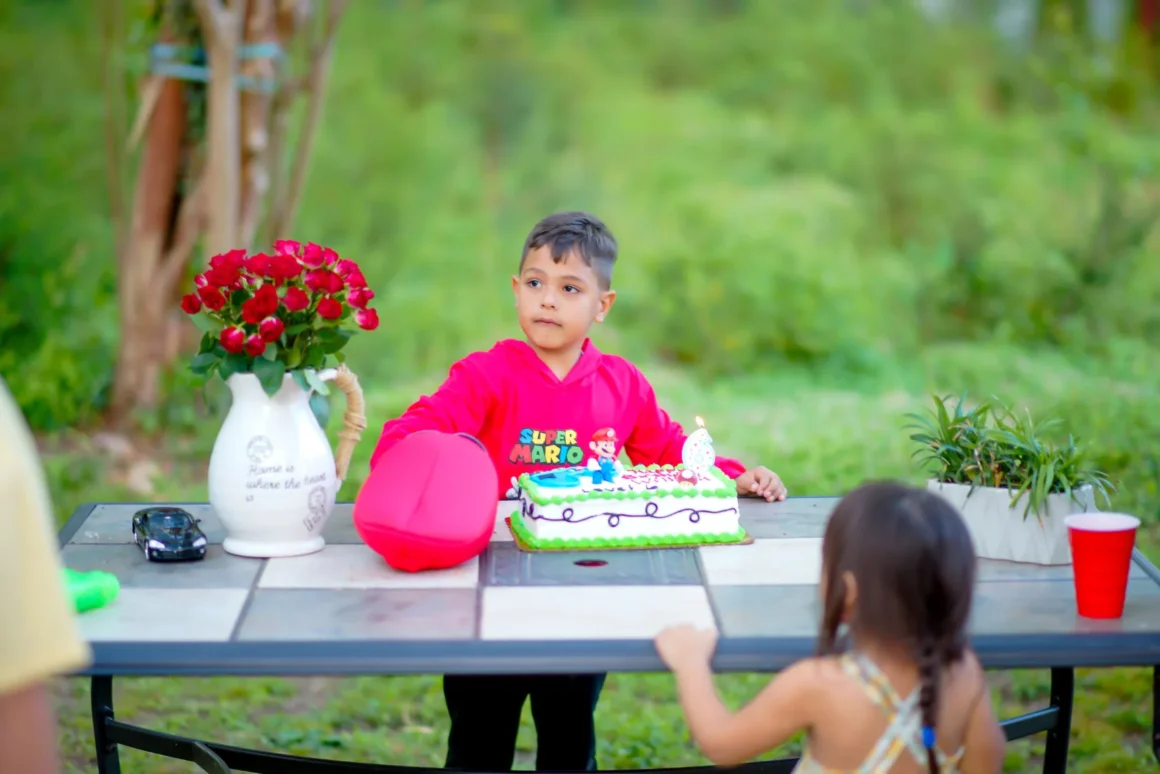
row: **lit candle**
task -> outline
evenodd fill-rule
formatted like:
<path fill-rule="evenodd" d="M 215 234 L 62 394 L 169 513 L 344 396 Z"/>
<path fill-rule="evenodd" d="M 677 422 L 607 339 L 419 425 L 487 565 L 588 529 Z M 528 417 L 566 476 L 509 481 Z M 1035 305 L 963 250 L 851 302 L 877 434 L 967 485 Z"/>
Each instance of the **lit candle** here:
<path fill-rule="evenodd" d="M 715 463 L 716 457 L 711 438 L 704 426 L 703 419 L 697 415 L 696 420 L 699 429 L 693 432 L 687 439 L 683 446 L 682 453 L 682 461 L 685 468 L 701 473 L 707 474 Z"/>

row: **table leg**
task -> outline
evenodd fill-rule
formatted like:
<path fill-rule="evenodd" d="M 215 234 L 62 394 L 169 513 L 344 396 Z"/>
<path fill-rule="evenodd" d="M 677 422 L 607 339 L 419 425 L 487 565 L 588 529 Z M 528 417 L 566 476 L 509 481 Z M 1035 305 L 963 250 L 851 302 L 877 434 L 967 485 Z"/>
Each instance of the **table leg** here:
<path fill-rule="evenodd" d="M 1156 760 L 1160 764 L 1160 665 L 1153 667 L 1153 707 L 1152 736 L 1152 749 Z"/>
<path fill-rule="evenodd" d="M 195 741 L 192 745 L 192 762 L 208 774 L 231 774 L 231 770 L 218 755 L 203 742 Z"/>
<path fill-rule="evenodd" d="M 1050 705 L 1059 708 L 1055 725 L 1047 732 L 1043 768 L 1043 774 L 1065 774 L 1066 770 L 1070 737 L 1074 691 L 1074 670 L 1070 668 L 1053 668 L 1051 672 Z"/>
<path fill-rule="evenodd" d="M 112 676 L 93 676 L 91 680 L 91 707 L 98 774 L 121 774 L 118 744 L 109 738 L 108 723 L 114 719 Z"/>

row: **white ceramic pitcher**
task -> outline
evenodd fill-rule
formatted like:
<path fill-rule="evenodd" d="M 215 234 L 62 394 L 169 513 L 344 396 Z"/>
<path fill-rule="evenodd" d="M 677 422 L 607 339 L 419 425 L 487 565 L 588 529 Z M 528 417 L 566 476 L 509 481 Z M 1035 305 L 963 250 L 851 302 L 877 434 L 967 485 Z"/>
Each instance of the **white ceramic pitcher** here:
<path fill-rule="evenodd" d="M 354 375 L 342 366 L 317 373 L 323 381 L 335 380 L 346 396 L 346 409 L 336 455 L 309 405 L 310 391 L 302 389 L 290 373 L 285 375 L 281 388 L 270 398 L 253 373 L 232 374 L 227 381 L 232 395 L 232 403 L 214 444 L 208 470 L 208 501 L 225 528 L 224 551 L 234 555 L 262 558 L 295 556 L 318 552 L 325 544 L 322 533 L 333 508 L 355 444 L 365 426 L 361 391 Z"/>

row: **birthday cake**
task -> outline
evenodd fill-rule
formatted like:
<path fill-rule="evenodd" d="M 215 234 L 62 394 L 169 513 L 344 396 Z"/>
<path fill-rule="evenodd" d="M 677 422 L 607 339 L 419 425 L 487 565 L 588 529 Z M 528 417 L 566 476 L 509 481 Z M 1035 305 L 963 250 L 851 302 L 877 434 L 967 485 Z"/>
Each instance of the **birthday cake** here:
<path fill-rule="evenodd" d="M 698 440 L 686 445 L 685 463 L 677 465 L 638 465 L 625 468 L 613 458 L 615 441 L 607 437 L 613 432 L 608 429 L 597 432 L 591 445 L 598 456 L 586 464 L 521 475 L 514 483 L 519 508 L 512 513 L 510 527 L 520 542 L 532 549 L 573 549 L 703 545 L 742 542 L 747 536 L 739 522 L 739 505 L 734 481 L 712 464 L 713 458 L 697 446 Z"/>

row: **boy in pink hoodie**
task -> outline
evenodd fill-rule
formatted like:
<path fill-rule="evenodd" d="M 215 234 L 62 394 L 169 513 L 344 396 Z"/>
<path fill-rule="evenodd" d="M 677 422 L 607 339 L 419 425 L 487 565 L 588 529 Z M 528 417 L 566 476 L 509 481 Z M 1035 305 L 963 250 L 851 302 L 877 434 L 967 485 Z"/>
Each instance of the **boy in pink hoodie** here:
<path fill-rule="evenodd" d="M 658 405 L 652 386 L 636 367 L 621 357 L 600 353 L 587 337 L 592 323 L 604 321 L 616 298 L 610 282 L 618 248 L 614 237 L 598 218 L 579 211 L 551 214 L 534 227 L 525 243 L 517 275 L 511 278 L 519 321 L 525 340 L 503 340 L 487 351 L 473 353 L 452 365 L 447 379 L 433 395 L 421 397 L 401 417 L 387 422 L 369 463 L 373 468 L 387 448 L 420 429 L 469 434 L 480 440 L 491 456 L 499 475 L 498 499 L 503 499 L 519 474 L 584 463 L 591 455 L 589 442 L 599 430 L 622 441 L 632 464 L 680 464 L 685 432 Z M 443 688 L 451 722 L 446 768 L 505 772 L 512 767 L 522 705 L 530 695 L 538 739 L 536 767 L 538 771 L 596 770 L 594 712 L 605 675 L 445 676 Z M 787 491 L 778 476 L 763 466 L 747 469 L 735 460 L 717 457 L 716 464 L 736 482 L 738 494 L 782 501 Z"/>

